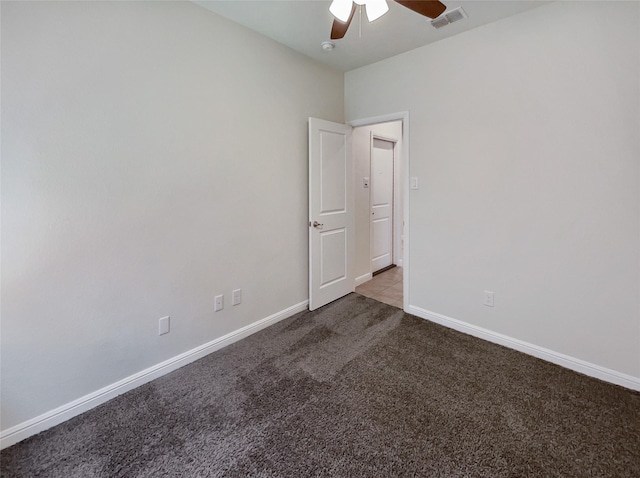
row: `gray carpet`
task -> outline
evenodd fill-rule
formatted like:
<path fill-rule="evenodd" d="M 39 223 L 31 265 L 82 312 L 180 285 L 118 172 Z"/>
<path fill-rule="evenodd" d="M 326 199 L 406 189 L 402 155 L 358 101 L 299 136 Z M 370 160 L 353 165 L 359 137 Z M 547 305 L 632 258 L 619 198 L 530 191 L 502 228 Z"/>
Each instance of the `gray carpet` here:
<path fill-rule="evenodd" d="M 220 477 L 224 476 L 305 477 L 309 476 L 368 477 L 420 476 L 439 477 L 623 477 L 640 476 L 640 394 L 584 376 L 519 353 L 407 315 L 400 310 L 353 293 L 315 312 L 306 311 L 1 452 L 2 477 Z"/>

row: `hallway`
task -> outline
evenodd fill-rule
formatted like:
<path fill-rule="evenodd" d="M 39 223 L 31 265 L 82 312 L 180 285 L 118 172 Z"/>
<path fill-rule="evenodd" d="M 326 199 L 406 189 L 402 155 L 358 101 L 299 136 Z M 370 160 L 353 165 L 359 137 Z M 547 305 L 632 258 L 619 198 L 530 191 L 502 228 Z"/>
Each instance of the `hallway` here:
<path fill-rule="evenodd" d="M 393 268 L 374 276 L 371 280 L 356 287 L 355 292 L 365 296 L 402 309 L 403 307 L 403 271 L 402 267 L 393 267 Z"/>

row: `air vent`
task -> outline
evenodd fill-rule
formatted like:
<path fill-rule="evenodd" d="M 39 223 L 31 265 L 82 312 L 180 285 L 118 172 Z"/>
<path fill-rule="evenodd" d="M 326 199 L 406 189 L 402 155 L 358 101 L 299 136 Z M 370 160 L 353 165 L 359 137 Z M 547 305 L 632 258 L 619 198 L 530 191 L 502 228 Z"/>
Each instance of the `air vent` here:
<path fill-rule="evenodd" d="M 463 7 L 459 7 L 447 13 L 444 15 L 450 23 L 454 23 L 455 22 L 463 19 L 467 17 L 466 12 L 461 8 Z"/>
<path fill-rule="evenodd" d="M 437 29 L 441 28 L 449 24 L 449 22 L 446 17 L 443 15 L 435 19 L 431 20 L 431 25 Z"/>
<path fill-rule="evenodd" d="M 467 14 L 462 7 L 458 7 L 442 15 L 431 21 L 432 26 L 438 29 L 443 27 L 451 23 L 467 18 Z"/>

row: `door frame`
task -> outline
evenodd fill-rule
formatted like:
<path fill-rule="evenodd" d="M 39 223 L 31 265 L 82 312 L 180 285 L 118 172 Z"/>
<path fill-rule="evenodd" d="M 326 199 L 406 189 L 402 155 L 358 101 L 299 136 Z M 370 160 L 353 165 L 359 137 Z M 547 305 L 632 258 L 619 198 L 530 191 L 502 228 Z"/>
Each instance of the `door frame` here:
<path fill-rule="evenodd" d="M 402 195 L 403 212 L 402 215 L 403 225 L 402 229 L 403 243 L 403 308 L 406 312 L 410 303 L 410 274 L 409 221 L 410 198 L 409 191 L 410 181 L 409 128 L 409 111 L 403 111 L 384 115 L 352 120 L 345 123 L 353 127 L 368 126 L 395 121 L 402 121 L 402 145 L 401 154 L 396 156 L 401 173 Z"/>

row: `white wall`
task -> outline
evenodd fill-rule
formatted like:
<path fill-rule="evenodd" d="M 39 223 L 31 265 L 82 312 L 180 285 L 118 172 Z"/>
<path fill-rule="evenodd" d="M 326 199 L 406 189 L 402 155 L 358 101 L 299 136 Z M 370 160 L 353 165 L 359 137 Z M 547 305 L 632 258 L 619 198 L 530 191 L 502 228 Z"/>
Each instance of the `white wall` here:
<path fill-rule="evenodd" d="M 2 429 L 6 429 L 190 349 L 307 299 L 307 117 L 312 116 L 343 122 L 343 75 L 189 2 L 2 2 Z M 171 315 L 171 333 L 157 335 L 159 317 Z M 213 296 L 225 293 L 225 310 L 213 314 Z M 243 304 L 232 308 L 230 290 L 243 288 Z"/>
<path fill-rule="evenodd" d="M 420 190 L 410 192 L 410 278 L 409 303 L 417 310 L 427 311 L 541 347 L 630 377 L 640 378 L 640 6 L 634 2 L 556 2 L 345 74 L 345 112 L 349 121 L 406 110 L 410 112 L 410 175 L 420 177 Z M 495 291 L 495 308 L 488 308 L 482 304 L 484 289 Z"/>
<path fill-rule="evenodd" d="M 370 227 L 371 223 L 370 188 L 363 188 L 363 177 L 370 177 L 371 163 L 371 134 L 396 141 L 396 147 L 394 151 L 395 185 L 395 196 L 397 208 L 394 212 L 394 229 L 398 221 L 402 221 L 402 192 L 398 190 L 401 183 L 401 176 L 399 166 L 401 157 L 402 137 L 402 121 L 397 121 L 353 128 L 353 141 L 355 172 L 355 239 L 356 243 L 355 266 L 355 275 L 356 279 L 371 273 Z M 394 263 L 402 259 L 401 255 L 394 254 Z M 394 242 L 397 235 L 394 231 Z"/>

